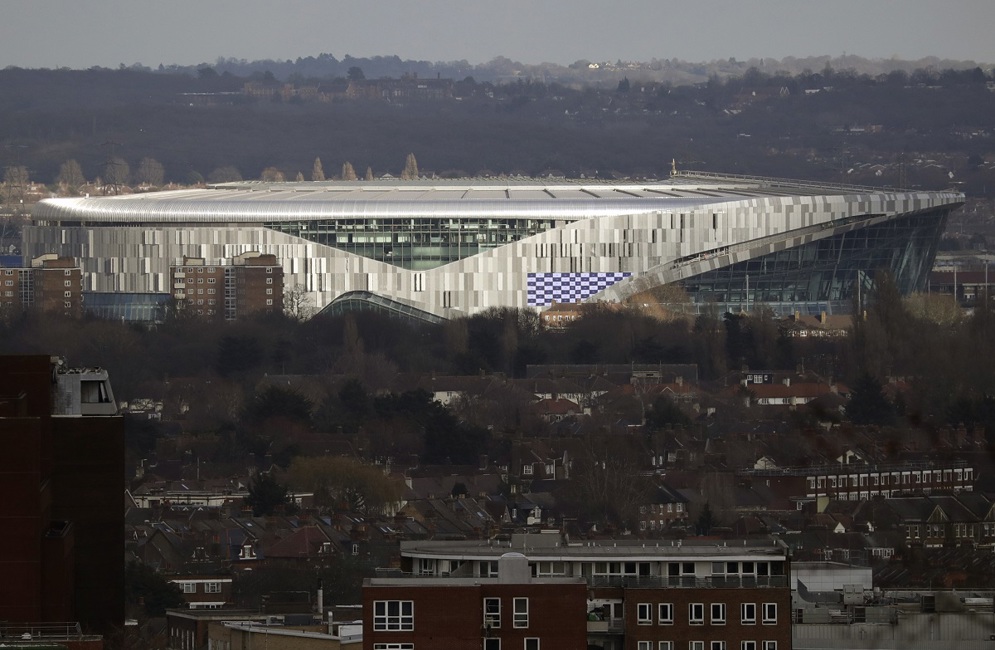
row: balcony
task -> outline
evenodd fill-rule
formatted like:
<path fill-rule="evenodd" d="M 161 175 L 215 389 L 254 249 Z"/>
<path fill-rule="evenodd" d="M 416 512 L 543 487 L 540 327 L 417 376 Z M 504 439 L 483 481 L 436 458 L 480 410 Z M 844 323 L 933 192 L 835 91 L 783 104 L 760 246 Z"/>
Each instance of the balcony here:
<path fill-rule="evenodd" d="M 775 576 L 714 576 L 701 578 L 693 576 L 594 576 L 588 577 L 588 584 L 593 587 L 631 587 L 654 588 L 694 588 L 698 589 L 709 588 L 722 589 L 787 588 L 788 580 L 786 576 L 777 575 Z"/>
<path fill-rule="evenodd" d="M 587 634 L 619 635 L 624 633 L 624 619 L 620 618 L 612 618 L 591 620 L 590 617 L 587 623 Z"/>

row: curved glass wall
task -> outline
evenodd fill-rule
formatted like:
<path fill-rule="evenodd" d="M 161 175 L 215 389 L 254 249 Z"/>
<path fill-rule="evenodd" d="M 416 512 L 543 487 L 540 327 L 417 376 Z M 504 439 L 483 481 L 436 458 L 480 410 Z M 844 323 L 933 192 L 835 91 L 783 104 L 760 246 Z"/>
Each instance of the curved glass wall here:
<path fill-rule="evenodd" d="M 353 291 L 341 295 L 320 311 L 317 316 L 327 315 L 340 316 L 350 312 L 367 311 L 416 322 L 420 322 L 436 324 L 444 321 L 445 319 L 430 313 L 370 292 L 360 291 Z"/>
<path fill-rule="evenodd" d="M 555 220 L 499 218 L 420 218 L 355 218 L 325 219 L 290 222 L 268 222 L 263 225 L 270 229 L 406 269 L 415 270 L 427 270 L 481 253 L 551 229 L 555 226 Z"/>
<path fill-rule="evenodd" d="M 804 313 L 814 304 L 831 312 L 847 311 L 858 286 L 864 291 L 872 290 L 875 273 L 886 269 L 891 273 L 900 291 L 905 294 L 922 289 L 935 257 L 937 243 L 945 225 L 948 210 L 944 209 L 891 220 L 792 248 L 775 252 L 686 279 L 682 284 L 695 302 L 739 307 L 731 311 L 742 311 L 761 303 L 772 306 L 778 311 L 790 311 L 798 305 Z"/>

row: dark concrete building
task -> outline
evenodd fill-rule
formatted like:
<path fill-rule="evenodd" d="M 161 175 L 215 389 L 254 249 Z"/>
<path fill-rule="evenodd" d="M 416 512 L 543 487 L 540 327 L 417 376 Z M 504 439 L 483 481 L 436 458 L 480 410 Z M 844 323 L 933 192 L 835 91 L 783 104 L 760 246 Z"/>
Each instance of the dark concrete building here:
<path fill-rule="evenodd" d="M 124 449 L 123 419 L 117 413 L 107 373 L 99 369 L 66 369 L 60 360 L 45 356 L 0 356 L 0 495 L 0 573 L 4 582 L 0 594 L 0 620 L 16 623 L 79 621 L 83 631 L 106 634 L 124 624 L 124 556 L 122 492 Z"/>

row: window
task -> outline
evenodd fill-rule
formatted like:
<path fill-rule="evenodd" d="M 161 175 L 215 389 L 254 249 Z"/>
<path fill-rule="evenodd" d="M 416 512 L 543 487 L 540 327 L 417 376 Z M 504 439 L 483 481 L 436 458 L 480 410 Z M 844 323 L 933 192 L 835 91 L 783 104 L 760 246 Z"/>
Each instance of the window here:
<path fill-rule="evenodd" d="M 726 604 L 722 603 L 711 603 L 711 623 L 714 625 L 724 625 L 726 622 Z"/>
<path fill-rule="evenodd" d="M 764 603 L 762 606 L 762 623 L 765 625 L 773 625 L 777 623 L 777 603 Z"/>
<path fill-rule="evenodd" d="M 710 646 L 711 650 L 727 650 L 727 645 L 725 641 L 711 641 Z"/>
<path fill-rule="evenodd" d="M 499 598 L 484 598 L 483 602 L 484 614 L 484 623 L 485 627 L 492 629 L 500 628 L 501 624 L 501 610 Z"/>
<path fill-rule="evenodd" d="M 524 643 L 524 650 L 540 650 L 540 638 L 525 638 Z"/>
<path fill-rule="evenodd" d="M 273 293 L 273 289 L 271 288 L 267 288 L 266 291 L 266 295 L 272 295 Z"/>
<path fill-rule="evenodd" d="M 501 640 L 498 638 L 485 638 L 483 646 L 484 650 L 501 650 Z"/>
<path fill-rule="evenodd" d="M 689 650 L 704 650 L 705 646 L 705 641 L 689 641 Z"/>
<path fill-rule="evenodd" d="M 208 278 L 208 284 L 215 284 L 216 282 L 216 278 L 210 277 L 212 278 Z"/>
<path fill-rule="evenodd" d="M 202 284 L 204 283 L 204 279 L 201 277 L 202 278 L 197 278 L 197 282 L 198 284 Z"/>
<path fill-rule="evenodd" d="M 513 628 L 527 628 L 529 624 L 528 602 L 528 598 L 514 598 L 513 603 Z"/>
<path fill-rule="evenodd" d="M 71 291 L 67 291 L 63 293 L 65 298 L 69 298 L 72 297 L 72 293 Z"/>
<path fill-rule="evenodd" d="M 7 287 L 13 286 L 14 283 L 13 280 L 6 280 L 5 282 L 5 286 L 9 286 Z"/>
<path fill-rule="evenodd" d="M 743 640 L 745 641 L 741 641 L 741 645 L 740 650 L 756 650 L 756 641 L 747 641 Z"/>
<path fill-rule="evenodd" d="M 64 307 L 66 308 L 70 308 L 72 307 L 72 303 L 71 301 L 68 301 L 64 302 Z"/>
<path fill-rule="evenodd" d="M 674 625 L 674 608 L 672 603 L 660 603 L 658 606 L 658 621 L 659 625 Z"/>
<path fill-rule="evenodd" d="M 273 282 L 273 278 L 266 278 L 266 284 L 272 284 Z"/>
<path fill-rule="evenodd" d="M 398 601 L 374 601 L 374 631 L 413 631 L 413 601 Z"/>
<path fill-rule="evenodd" d="M 69 287 L 71 287 L 72 286 L 72 282 L 69 280 L 67 280 L 64 282 L 64 286 Z"/>
<path fill-rule="evenodd" d="M 746 625 L 756 625 L 756 603 L 741 603 L 741 624 Z"/>
<path fill-rule="evenodd" d="M 214 594 L 221 593 L 221 582 L 209 582 L 205 584 L 205 593 L 210 593 Z"/>
<path fill-rule="evenodd" d="M 13 275 L 13 271 L 14 270 L 8 269 L 4 271 L 5 275 L 9 276 Z"/>
<path fill-rule="evenodd" d="M 271 267 L 267 267 L 266 269 L 266 273 L 270 274 L 273 272 L 273 268 Z"/>
<path fill-rule="evenodd" d="M 651 625 L 653 621 L 652 616 L 652 607 L 651 603 L 637 603 L 637 625 Z"/>
<path fill-rule="evenodd" d="M 637 641 L 637 650 L 653 650 L 653 641 Z"/>
<path fill-rule="evenodd" d="M 266 299 L 266 306 L 272 306 L 273 304 L 273 299 Z"/>
<path fill-rule="evenodd" d="M 374 650 L 414 650 L 414 643 L 375 643 L 373 646 Z"/>
<path fill-rule="evenodd" d="M 777 650 L 777 641 L 762 641 L 762 650 Z"/>
<path fill-rule="evenodd" d="M 196 583 L 188 582 L 178 583 L 183 594 L 192 594 L 197 593 L 196 587 Z"/>
<path fill-rule="evenodd" d="M 658 645 L 658 650 L 674 650 L 673 643 L 672 641 L 660 641 Z"/>
<path fill-rule="evenodd" d="M 704 625 L 704 604 L 700 603 L 689 603 L 689 624 L 694 625 Z"/>

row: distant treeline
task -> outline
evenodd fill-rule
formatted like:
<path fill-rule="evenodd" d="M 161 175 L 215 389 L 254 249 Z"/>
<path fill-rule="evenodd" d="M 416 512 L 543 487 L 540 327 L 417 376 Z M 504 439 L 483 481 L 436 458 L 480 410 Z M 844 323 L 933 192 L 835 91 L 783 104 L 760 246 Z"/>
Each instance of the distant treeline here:
<path fill-rule="evenodd" d="M 85 181 L 107 180 L 108 171 L 161 165 L 163 182 L 198 183 L 224 169 L 225 177 L 309 179 L 318 158 L 328 179 L 348 172 L 400 175 L 409 153 L 415 153 L 422 174 L 450 177 L 508 174 L 578 177 L 665 177 L 674 158 L 682 168 L 865 184 L 941 189 L 955 182 L 971 195 L 995 193 L 992 138 L 995 98 L 993 73 L 980 68 L 897 68 L 875 75 L 830 66 L 789 75 L 771 65 L 747 67 L 737 75 L 713 73 L 695 86 L 641 79 L 639 71 L 617 66 L 613 84 L 577 86 L 520 75 L 503 84 L 463 76 L 464 68 L 417 73 L 446 81 L 437 93 L 422 96 L 403 85 L 420 83 L 397 57 L 340 60 L 327 55 L 286 63 L 297 71 L 258 69 L 258 63 L 155 72 L 139 68 L 72 70 L 29 70 L 9 68 L 0 72 L 0 167 L 22 168 L 30 179 L 54 186 L 65 163 L 75 160 Z M 386 71 L 407 81 L 379 88 L 378 74 Z M 363 93 L 347 93 L 350 82 L 365 84 Z M 724 62 L 725 68 L 742 68 L 739 62 Z M 0 200 L 10 200 L 9 187 Z"/>

